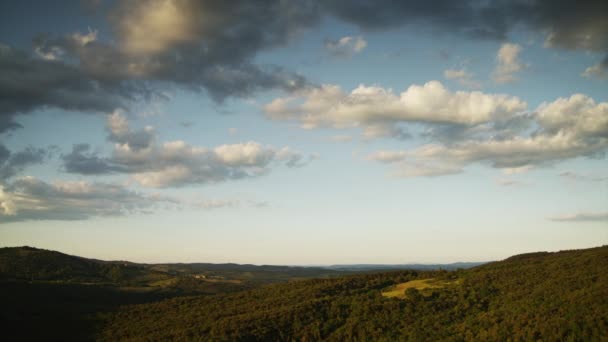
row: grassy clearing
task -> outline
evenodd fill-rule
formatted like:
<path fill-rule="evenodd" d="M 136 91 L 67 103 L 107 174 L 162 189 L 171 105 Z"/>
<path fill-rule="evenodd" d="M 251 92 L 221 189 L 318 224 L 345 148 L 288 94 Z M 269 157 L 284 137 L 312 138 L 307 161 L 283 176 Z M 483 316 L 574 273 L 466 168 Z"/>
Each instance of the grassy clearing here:
<path fill-rule="evenodd" d="M 445 287 L 449 285 L 456 284 L 460 284 L 461 280 L 459 279 L 451 281 L 437 280 L 433 278 L 424 279 L 414 280 L 392 286 L 382 291 L 382 296 L 389 298 L 399 298 L 404 299 L 406 298 L 405 291 L 410 288 L 413 288 L 419 291 L 424 295 L 429 295 L 432 289 L 436 289 Z"/>

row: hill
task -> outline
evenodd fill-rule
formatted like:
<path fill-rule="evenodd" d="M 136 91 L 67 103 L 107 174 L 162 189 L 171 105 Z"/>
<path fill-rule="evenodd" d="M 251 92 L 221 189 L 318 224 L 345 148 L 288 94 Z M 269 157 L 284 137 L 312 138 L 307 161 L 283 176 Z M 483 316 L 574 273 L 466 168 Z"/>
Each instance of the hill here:
<path fill-rule="evenodd" d="M 142 282 L 166 278 L 161 272 L 151 272 L 141 265 L 127 262 L 110 262 L 69 255 L 55 251 L 41 249 L 25 246 L 27 247 L 10 247 L 0 248 L 0 279 L 7 280 L 54 281 L 60 281 L 78 283 L 90 282 L 97 283 L 115 283 Z"/>
<path fill-rule="evenodd" d="M 90 259 L 28 247 L 0 248 L 0 321 L 4 326 L 4 335 L 14 340 L 95 340 L 110 341 L 133 340 L 405 340 L 417 341 L 454 340 L 606 340 L 608 336 L 608 246 L 583 250 L 529 253 L 467 269 L 369 271 L 369 265 L 347 265 L 338 267 L 368 270 L 362 273 L 317 267 L 264 266 L 229 264 L 144 264 Z"/>
<path fill-rule="evenodd" d="M 604 340 L 608 338 L 608 246 L 591 249 L 523 255 L 465 270 L 455 271 L 400 271 L 301 281 L 262 287 L 249 291 L 210 297 L 193 297 L 175 298 L 150 304 L 126 306 L 114 314 L 105 317 L 105 325 L 98 338 L 105 341 L 132 340 L 377 340 L 435 341 L 440 340 L 560 340 L 569 341 Z M 425 291 L 409 287 L 403 298 L 384 298 L 382 292 L 404 282 L 431 278 L 450 286 L 428 287 Z"/>

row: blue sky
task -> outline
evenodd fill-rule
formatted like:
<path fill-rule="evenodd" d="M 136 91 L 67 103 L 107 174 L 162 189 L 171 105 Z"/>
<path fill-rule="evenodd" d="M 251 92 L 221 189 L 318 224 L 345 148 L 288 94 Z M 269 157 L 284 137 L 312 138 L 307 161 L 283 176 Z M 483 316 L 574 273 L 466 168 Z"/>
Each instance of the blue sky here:
<path fill-rule="evenodd" d="M 228 7 L 214 2 L 152 0 L 140 2 L 66 1 L 49 8 L 37 3 L 2 4 L 0 26 L 0 154 L 0 246 L 28 245 L 96 258 L 150 262 L 181 261 L 292 264 L 448 262 L 496 260 L 521 252 L 596 247 L 608 243 L 608 61 L 608 12 L 605 4 L 568 2 L 556 7 L 549 1 L 524 2 L 525 10 L 507 3 L 426 1 L 385 2 L 269 3 L 264 6 L 237 2 Z M 578 16 L 563 15 L 576 10 Z"/>

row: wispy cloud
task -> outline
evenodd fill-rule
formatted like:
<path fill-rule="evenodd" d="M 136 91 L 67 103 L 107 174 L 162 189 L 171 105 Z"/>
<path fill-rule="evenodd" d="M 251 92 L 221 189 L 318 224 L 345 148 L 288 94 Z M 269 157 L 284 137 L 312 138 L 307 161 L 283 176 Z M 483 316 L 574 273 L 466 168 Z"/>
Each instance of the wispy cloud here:
<path fill-rule="evenodd" d="M 363 37 L 359 36 L 345 36 L 341 38 L 336 40 L 325 40 L 325 48 L 331 55 L 339 57 L 350 57 L 363 51 L 367 46 L 367 41 Z"/>
<path fill-rule="evenodd" d="M 608 222 L 608 212 L 598 212 L 594 213 L 578 213 L 560 216 L 549 217 L 549 220 L 560 222 Z"/>
<path fill-rule="evenodd" d="M 496 61 L 497 65 L 493 73 L 493 78 L 496 83 L 510 83 L 517 80 L 516 74 L 520 72 L 528 66 L 521 62 L 519 58 L 522 48 L 519 44 L 508 43 L 504 43 L 497 52 Z"/>

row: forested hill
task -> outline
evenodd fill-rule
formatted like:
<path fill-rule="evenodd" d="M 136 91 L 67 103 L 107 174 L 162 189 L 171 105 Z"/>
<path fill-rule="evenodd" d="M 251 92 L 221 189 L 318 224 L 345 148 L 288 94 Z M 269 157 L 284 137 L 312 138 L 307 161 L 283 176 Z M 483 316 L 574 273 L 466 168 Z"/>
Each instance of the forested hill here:
<path fill-rule="evenodd" d="M 125 262 L 119 263 L 108 262 L 69 255 L 55 251 L 41 249 L 30 247 L 6 247 L 0 249 L 0 279 L 29 280 L 54 280 L 84 282 L 99 282 L 116 280 L 120 275 L 119 269 L 128 270 L 132 273 L 138 273 L 142 271 L 141 269 Z"/>
<path fill-rule="evenodd" d="M 105 326 L 97 337 L 104 341 L 133 340 L 383 340 L 387 341 L 406 340 L 414 341 L 463 340 L 477 341 L 496 340 L 593 341 L 608 340 L 608 246 L 590 249 L 522 255 L 462 271 L 400 271 L 301 281 L 274 285 L 226 295 L 176 298 L 149 304 L 127 306 L 105 318 Z"/>

